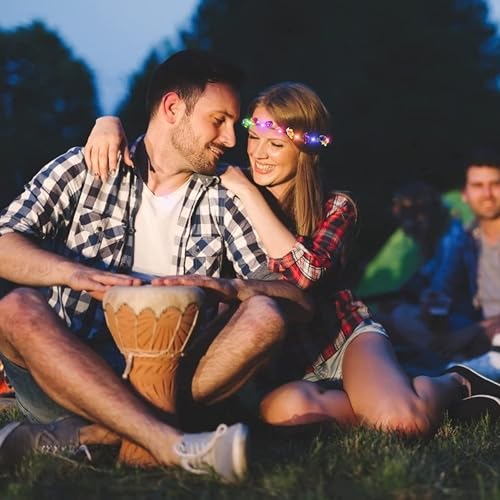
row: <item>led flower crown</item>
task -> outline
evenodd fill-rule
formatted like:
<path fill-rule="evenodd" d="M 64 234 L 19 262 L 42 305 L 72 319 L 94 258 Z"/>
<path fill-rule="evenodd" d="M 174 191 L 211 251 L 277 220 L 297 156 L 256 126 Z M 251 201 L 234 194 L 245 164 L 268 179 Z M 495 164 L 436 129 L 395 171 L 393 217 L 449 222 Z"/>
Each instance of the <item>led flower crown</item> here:
<path fill-rule="evenodd" d="M 262 121 L 255 117 L 251 118 L 247 117 L 242 120 L 242 126 L 248 129 L 253 126 L 261 128 L 276 130 L 277 132 L 286 134 L 291 140 L 300 142 L 310 147 L 319 145 L 325 147 L 331 143 L 331 139 L 329 136 L 312 132 L 305 132 L 302 134 L 294 131 L 294 129 L 290 127 L 282 127 L 270 120 L 266 121 Z"/>

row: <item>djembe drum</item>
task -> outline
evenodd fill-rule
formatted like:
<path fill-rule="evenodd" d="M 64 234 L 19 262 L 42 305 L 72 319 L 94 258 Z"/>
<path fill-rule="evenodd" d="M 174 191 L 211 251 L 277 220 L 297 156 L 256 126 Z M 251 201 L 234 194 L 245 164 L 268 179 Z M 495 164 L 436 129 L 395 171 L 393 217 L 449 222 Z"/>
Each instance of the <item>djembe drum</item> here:
<path fill-rule="evenodd" d="M 122 377 L 129 379 L 133 387 L 146 399 L 156 407 L 166 412 L 175 413 L 176 376 L 179 360 L 196 326 L 205 295 L 201 288 L 179 286 L 175 287 L 149 286 L 136 287 L 128 286 L 116 286 L 106 292 L 103 299 L 103 306 L 107 325 L 120 351 L 125 356 L 126 366 Z M 123 439 L 119 455 L 119 462 L 144 467 L 158 465 L 157 461 L 143 448 L 125 439 Z"/>

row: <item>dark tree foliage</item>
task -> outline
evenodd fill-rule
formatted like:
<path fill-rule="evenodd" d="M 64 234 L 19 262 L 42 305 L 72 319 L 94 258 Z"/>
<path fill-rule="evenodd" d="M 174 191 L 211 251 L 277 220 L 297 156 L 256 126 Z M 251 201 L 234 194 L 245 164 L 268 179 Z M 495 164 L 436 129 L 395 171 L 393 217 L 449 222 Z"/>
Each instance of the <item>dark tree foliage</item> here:
<path fill-rule="evenodd" d="M 39 21 L 27 26 L 18 28 L 12 31 L 0 31 L 0 147 L 2 151 L 0 201 L 3 206 L 19 193 L 23 184 L 48 161 L 73 146 L 83 144 L 98 113 L 98 106 L 93 77 L 88 67 L 81 61 L 75 58 L 57 35 L 49 30 Z"/>
<path fill-rule="evenodd" d="M 117 112 L 123 123 L 129 139 L 132 140 L 141 134 L 145 132 L 147 124 L 146 101 L 146 95 L 149 82 L 154 70 L 161 61 L 156 51 L 154 49 L 148 56 L 141 69 L 132 76 L 130 80 L 128 95 L 120 105 Z"/>
<path fill-rule="evenodd" d="M 470 150 L 487 142 L 499 140 L 500 110 L 500 95 L 497 89 L 497 79 L 500 72 L 500 47 L 494 26 L 487 22 L 487 8 L 484 0 L 308 0 L 254 0 L 248 3 L 237 0 L 202 0 L 194 16 L 191 26 L 181 34 L 184 46 L 208 49 L 242 66 L 249 77 L 243 92 L 244 107 L 252 96 L 269 84 L 287 80 L 297 80 L 311 85 L 324 100 L 332 115 L 333 148 L 325 154 L 324 170 L 327 187 L 351 190 L 360 204 L 361 220 L 360 246 L 362 259 L 368 258 L 393 228 L 389 209 L 392 192 L 403 183 L 418 179 L 433 183 L 440 189 L 456 187 L 461 180 L 462 159 Z M 237 160 L 245 162 L 243 139 L 235 153 Z"/>

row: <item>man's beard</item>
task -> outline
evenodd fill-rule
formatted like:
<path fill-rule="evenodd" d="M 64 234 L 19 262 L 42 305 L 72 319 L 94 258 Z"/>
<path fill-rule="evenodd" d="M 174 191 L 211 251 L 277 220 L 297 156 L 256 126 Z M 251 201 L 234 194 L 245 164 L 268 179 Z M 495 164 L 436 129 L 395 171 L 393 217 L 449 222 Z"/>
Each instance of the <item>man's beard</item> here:
<path fill-rule="evenodd" d="M 208 145 L 201 145 L 201 139 L 195 134 L 187 116 L 183 116 L 179 124 L 172 134 L 172 145 L 184 158 L 191 171 L 205 175 L 210 175 L 214 174 L 217 161 L 213 154 L 208 147 Z M 217 148 L 222 149 L 218 144 Z"/>
<path fill-rule="evenodd" d="M 473 208 L 473 212 L 474 212 L 478 220 L 491 221 L 497 220 L 500 216 L 500 211 L 498 208 L 498 203 L 492 202 L 493 206 L 488 209 L 484 208 L 484 204 L 485 200 L 480 200 L 479 200 Z"/>

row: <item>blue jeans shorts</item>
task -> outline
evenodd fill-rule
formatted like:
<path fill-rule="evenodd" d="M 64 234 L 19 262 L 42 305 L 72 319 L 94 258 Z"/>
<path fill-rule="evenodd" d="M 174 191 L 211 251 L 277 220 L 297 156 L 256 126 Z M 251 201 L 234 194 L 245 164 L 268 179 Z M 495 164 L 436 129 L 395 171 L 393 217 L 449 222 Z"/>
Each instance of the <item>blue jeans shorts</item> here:
<path fill-rule="evenodd" d="M 75 416 L 75 414 L 64 408 L 51 399 L 43 390 L 34 379 L 29 371 L 6 358 L 1 352 L 0 359 L 4 366 L 10 384 L 14 387 L 17 403 L 22 413 L 31 421 L 35 423 L 49 423 L 56 419 L 69 416 Z M 105 341 L 91 346 L 96 353 L 101 356 L 114 372 L 121 375 L 125 366 L 124 360 L 115 343 L 110 341 Z"/>
<path fill-rule="evenodd" d="M 74 414 L 56 403 L 47 396 L 40 387 L 29 372 L 24 368 L 12 362 L 0 353 L 0 358 L 4 366 L 5 371 L 10 383 L 14 388 L 17 403 L 21 411 L 31 422 L 38 423 L 48 423 L 61 417 L 74 416 Z"/>

